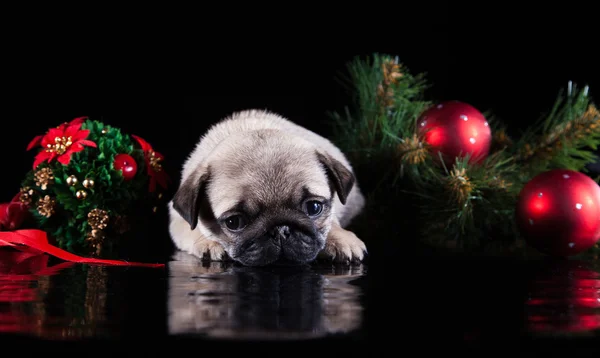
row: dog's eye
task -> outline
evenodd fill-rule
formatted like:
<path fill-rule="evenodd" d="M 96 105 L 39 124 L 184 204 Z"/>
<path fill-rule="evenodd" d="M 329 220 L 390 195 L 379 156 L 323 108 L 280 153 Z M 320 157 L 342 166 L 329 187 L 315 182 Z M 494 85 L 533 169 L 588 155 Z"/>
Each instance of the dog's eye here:
<path fill-rule="evenodd" d="M 310 201 L 306 202 L 306 211 L 309 216 L 317 216 L 322 213 L 323 207 L 322 203 L 312 200 L 314 201 Z"/>
<path fill-rule="evenodd" d="M 226 219 L 225 220 L 225 224 L 228 229 L 232 231 L 238 231 L 244 228 L 246 224 L 242 216 L 240 215 L 233 215 L 235 216 L 231 216 Z"/>

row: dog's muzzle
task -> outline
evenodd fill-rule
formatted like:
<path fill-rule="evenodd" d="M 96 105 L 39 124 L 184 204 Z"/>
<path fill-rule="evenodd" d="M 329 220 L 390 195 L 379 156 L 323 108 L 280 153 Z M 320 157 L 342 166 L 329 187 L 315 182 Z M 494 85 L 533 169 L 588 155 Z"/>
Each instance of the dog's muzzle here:
<path fill-rule="evenodd" d="M 283 226 L 277 226 L 273 227 L 270 231 L 270 235 L 272 239 L 273 240 L 277 243 L 279 243 L 283 240 L 285 240 L 289 238 L 291 234 L 290 228 L 286 225 L 281 225 Z"/>

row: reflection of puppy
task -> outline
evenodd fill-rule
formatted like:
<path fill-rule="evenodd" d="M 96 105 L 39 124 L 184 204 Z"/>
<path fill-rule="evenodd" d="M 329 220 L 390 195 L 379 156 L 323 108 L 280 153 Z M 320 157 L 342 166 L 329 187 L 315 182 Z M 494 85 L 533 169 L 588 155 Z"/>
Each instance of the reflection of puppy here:
<path fill-rule="evenodd" d="M 312 261 L 320 254 L 337 261 L 361 261 L 366 251 L 365 245 L 354 233 L 343 229 L 364 207 L 364 198 L 359 189 L 350 165 L 341 151 L 328 140 L 275 114 L 264 111 L 250 110 L 237 113 L 214 126 L 204 135 L 184 165 L 179 189 L 169 204 L 171 236 L 177 248 L 202 258 L 221 260 L 228 254 L 233 260 L 248 266 L 259 266 L 274 263 L 302 264 Z"/>
<path fill-rule="evenodd" d="M 331 265 L 296 266 L 272 270 L 265 268 L 236 265 L 231 262 L 200 262 L 192 255 L 179 251 L 169 263 L 168 322 L 169 334 L 184 335 L 200 334 L 216 338 L 238 339 L 282 340 L 316 338 L 338 333 L 360 333 L 359 329 L 363 326 L 363 309 L 360 298 L 363 293 L 362 285 L 352 283 L 365 275 L 363 265 L 343 266 L 333 273 Z"/>

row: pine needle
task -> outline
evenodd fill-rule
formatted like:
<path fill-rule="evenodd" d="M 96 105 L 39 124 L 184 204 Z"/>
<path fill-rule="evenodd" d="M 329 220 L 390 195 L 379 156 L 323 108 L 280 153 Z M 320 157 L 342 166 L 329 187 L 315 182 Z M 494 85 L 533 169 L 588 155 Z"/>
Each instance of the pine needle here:
<path fill-rule="evenodd" d="M 597 159 L 594 152 L 600 145 L 600 116 L 590 97 L 588 86 L 580 90 L 570 82 L 566 91 L 560 91 L 551 109 L 517 138 L 510 137 L 508 127 L 490 111 L 484 112 L 494 134 L 490 155 L 480 164 L 471 164 L 468 157 L 457 158 L 449 168 L 445 165 L 438 153 L 434 155 L 417 132 L 416 123 L 421 113 L 434 102 L 425 98 L 425 90 L 429 87 L 424 73 L 415 75 L 394 56 L 376 53 L 365 59 L 357 58 L 349 63 L 345 73 L 339 78 L 351 92 L 352 102 L 340 113 L 329 113 L 334 129 L 334 140 L 350 157 L 362 187 L 377 205 L 368 206 L 377 210 L 373 215 L 378 218 L 385 210 L 399 226 L 407 224 L 392 217 L 399 212 L 414 211 L 419 229 L 423 242 L 463 250 L 497 250 L 522 251 L 524 245 L 514 222 L 515 207 L 520 190 L 534 176 L 545 170 L 556 168 L 585 170 L 585 165 Z"/>

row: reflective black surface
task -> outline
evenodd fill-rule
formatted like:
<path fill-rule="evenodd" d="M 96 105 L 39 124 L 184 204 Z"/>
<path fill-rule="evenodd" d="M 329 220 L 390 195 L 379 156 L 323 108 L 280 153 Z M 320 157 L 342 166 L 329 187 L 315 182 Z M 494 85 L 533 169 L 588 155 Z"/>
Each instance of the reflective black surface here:
<path fill-rule="evenodd" d="M 35 342 L 31 349 L 64 351 L 75 347 L 96 352 L 109 350 L 116 342 L 138 353 L 167 345 L 172 352 L 195 347 L 231 347 L 259 342 L 295 344 L 300 348 L 311 349 L 325 345 L 351 351 L 358 345 L 368 349 L 419 349 L 423 352 L 464 350 L 549 352 L 564 349 L 572 353 L 596 351 L 600 345 L 600 268 L 598 264 L 574 260 L 526 260 L 446 257 L 422 251 L 419 256 L 401 254 L 400 245 L 373 243 L 369 262 L 356 266 L 338 266 L 326 263 L 294 268 L 250 268 L 232 264 L 204 263 L 186 254 L 175 252 L 168 255 L 166 268 L 109 267 L 66 263 L 45 255 L 24 257 L 4 249 L 0 269 L 0 327 L 2 344 L 23 347 Z"/>
<path fill-rule="evenodd" d="M 270 269 L 249 268 L 227 263 L 203 263 L 184 253 L 175 253 L 166 270 L 81 265 L 69 263 L 57 263 L 45 254 L 27 257 L 18 252 L 5 252 L 3 254 L 3 272 L 0 276 L 0 331 L 53 340 L 70 340 L 92 338 L 118 338 L 143 335 L 191 335 L 201 338 L 209 338 L 277 340 L 304 339 L 324 337 L 330 334 L 354 334 L 361 329 L 364 309 L 363 290 L 357 280 L 366 276 L 366 268 L 362 265 L 351 267 L 313 266 Z"/>
<path fill-rule="evenodd" d="M 168 311 L 168 333 L 175 335 L 195 335 L 213 338 L 273 340 L 280 339 L 305 339 L 325 337 L 330 334 L 356 334 L 362 327 L 364 304 L 361 299 L 364 292 L 358 279 L 366 277 L 367 271 L 364 265 L 336 268 L 329 265 L 317 265 L 306 267 L 251 268 L 219 263 L 200 264 L 191 256 L 179 252 L 169 264 Z"/>

